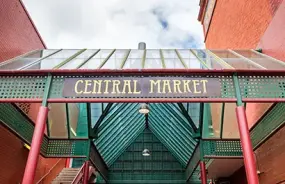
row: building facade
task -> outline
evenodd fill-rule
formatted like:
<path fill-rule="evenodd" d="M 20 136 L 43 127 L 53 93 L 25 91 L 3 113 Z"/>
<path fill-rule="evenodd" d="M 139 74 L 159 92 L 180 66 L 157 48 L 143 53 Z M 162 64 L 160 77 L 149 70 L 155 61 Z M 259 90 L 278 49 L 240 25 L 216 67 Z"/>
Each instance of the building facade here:
<path fill-rule="evenodd" d="M 7 1 L 0 1 L 0 6 L 0 62 L 2 62 L 18 56 L 33 50 L 46 48 L 45 44 L 32 21 L 23 3 L 19 0 L 11 0 Z M 9 183 L 13 184 L 20 183 L 22 179 L 29 151 L 25 146 L 23 142 L 10 132 L 1 124 L 0 127 L 0 136 L 2 141 L 0 141 L 0 159 L 2 163 L 2 167 L 0 169 L 0 179 L 1 183 Z M 60 168 L 59 173 L 65 165 L 65 159 L 46 159 L 41 157 L 37 168 L 36 181 L 38 181 L 49 172 L 49 170 L 55 166 Z M 19 105 L 35 123 L 35 121 L 39 105 L 35 104 L 20 103 Z M 44 179 L 49 183 L 50 183 L 49 179 L 47 175 Z M 56 167 L 55 169 L 51 172 L 56 172 Z M 53 180 L 55 176 L 51 176 Z M 48 174 L 53 175 L 53 173 Z"/>
<path fill-rule="evenodd" d="M 226 1 L 218 0 L 200 0 L 200 10 L 198 18 L 203 27 L 205 37 L 204 41 L 207 49 L 262 49 L 263 53 L 284 61 L 285 59 L 285 34 L 283 30 L 285 29 L 285 1 L 281 0 L 231 0 Z M 255 151 L 257 165 L 259 173 L 259 179 L 261 184 L 283 183 L 285 179 L 285 170 L 283 165 L 285 157 L 284 153 L 285 149 L 285 133 L 284 135 L 285 128 L 279 127 L 280 128 Z M 273 105 L 270 103 L 262 104 L 248 103 L 246 106 L 249 128 L 251 128 L 268 110 Z M 246 183 L 246 175 L 243 167 L 231 176 L 232 183 Z"/>

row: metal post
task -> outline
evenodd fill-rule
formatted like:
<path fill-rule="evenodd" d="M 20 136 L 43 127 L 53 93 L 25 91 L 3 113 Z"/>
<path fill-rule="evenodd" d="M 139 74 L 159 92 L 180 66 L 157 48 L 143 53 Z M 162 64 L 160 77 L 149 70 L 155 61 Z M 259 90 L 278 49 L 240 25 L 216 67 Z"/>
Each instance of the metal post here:
<path fill-rule="evenodd" d="M 84 164 L 84 173 L 83 180 L 83 184 L 88 184 L 89 176 L 89 163 L 87 160 Z"/>
<path fill-rule="evenodd" d="M 36 171 L 37 164 L 41 147 L 42 140 L 44 135 L 45 128 L 48 112 L 48 108 L 44 106 L 41 106 L 39 110 L 32 139 L 31 148 L 29 152 L 28 159 L 27 161 L 23 179 L 22 184 L 33 184 Z"/>
<path fill-rule="evenodd" d="M 243 156 L 246 173 L 248 183 L 251 184 L 257 184 L 259 183 L 258 178 L 256 166 L 253 149 L 251 141 L 250 136 L 247 119 L 246 116 L 245 107 L 243 106 L 242 99 L 241 91 L 240 90 L 238 78 L 236 74 L 233 77 L 235 88 L 237 100 L 236 114 L 237 118 L 239 131 L 242 149 L 243 151 Z"/>
<path fill-rule="evenodd" d="M 200 167 L 201 177 L 200 175 L 201 179 L 201 183 L 203 184 L 207 184 L 207 178 L 206 169 L 205 162 L 204 161 L 200 161 Z"/>
<path fill-rule="evenodd" d="M 259 183 L 257 173 L 256 165 L 254 156 L 253 149 L 250 137 L 246 115 L 244 106 L 240 106 L 236 107 L 236 112 L 238 123 L 239 130 L 241 142 L 243 153 L 244 162 L 247 178 L 248 183 L 251 184 L 257 184 Z"/>

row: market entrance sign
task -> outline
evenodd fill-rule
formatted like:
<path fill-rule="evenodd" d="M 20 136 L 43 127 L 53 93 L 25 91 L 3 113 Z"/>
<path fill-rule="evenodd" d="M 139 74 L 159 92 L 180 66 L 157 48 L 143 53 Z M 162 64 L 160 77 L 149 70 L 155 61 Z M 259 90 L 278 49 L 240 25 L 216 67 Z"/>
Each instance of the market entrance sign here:
<path fill-rule="evenodd" d="M 221 95 L 221 86 L 220 82 L 218 78 L 203 78 L 177 77 L 172 77 L 109 77 L 87 78 L 66 78 L 64 82 L 63 97 L 86 97 L 103 98 L 105 97 L 110 98 L 114 97 L 125 98 L 144 98 L 155 97 L 162 98 L 183 97 L 185 98 L 219 96 Z"/>

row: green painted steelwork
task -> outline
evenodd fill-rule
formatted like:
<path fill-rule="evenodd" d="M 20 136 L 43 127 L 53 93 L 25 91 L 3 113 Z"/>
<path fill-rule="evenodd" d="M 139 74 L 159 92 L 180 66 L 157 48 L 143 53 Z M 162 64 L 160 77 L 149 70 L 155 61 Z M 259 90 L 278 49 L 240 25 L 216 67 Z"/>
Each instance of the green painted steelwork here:
<path fill-rule="evenodd" d="M 92 129 L 91 135 L 95 138 L 98 136 L 98 129 L 101 123 L 107 115 L 109 112 L 113 104 L 114 103 L 108 103 L 108 104 L 102 113 Z"/>
<path fill-rule="evenodd" d="M 221 115 L 220 120 L 221 118 L 220 125 L 220 137 L 222 140 L 223 135 L 223 131 L 224 119 L 225 105 L 225 103 L 222 103 Z"/>
<path fill-rule="evenodd" d="M 182 57 L 178 51 L 179 50 L 175 49 L 175 52 L 180 61 L 185 69 L 187 69 L 188 68 Z"/>
<path fill-rule="evenodd" d="M 243 105 L 241 91 L 240 92 L 239 80 L 237 76 L 237 75 L 236 73 L 233 77 L 234 85 L 236 94 L 237 102 L 237 106 L 241 106 Z"/>
<path fill-rule="evenodd" d="M 166 68 L 165 61 L 163 53 L 164 52 L 160 49 L 159 51 L 162 64 L 162 67 L 165 68 Z"/>
<path fill-rule="evenodd" d="M 145 129 L 133 142 L 117 160 L 110 166 L 109 171 L 109 178 L 108 183 L 168 183 L 174 183 L 179 184 L 185 183 L 184 174 L 184 169 L 182 165 L 178 162 L 168 150 L 150 130 Z M 148 157 L 142 156 L 143 149 L 149 149 L 152 154 Z"/>
<path fill-rule="evenodd" d="M 91 135 L 91 126 L 92 122 L 91 124 L 91 118 L 92 114 L 91 111 L 91 107 L 90 103 L 86 103 L 86 108 L 87 122 L 87 129 L 88 133 L 87 131 L 88 137 L 89 138 L 91 137 L 90 133 Z"/>
<path fill-rule="evenodd" d="M 240 142 L 240 140 L 228 139 L 230 140 L 214 140 L 208 139 L 206 140 L 202 140 L 201 145 L 202 146 L 201 150 L 203 150 L 203 155 L 202 153 L 203 158 L 207 158 L 224 157 L 233 157 L 242 158 L 242 150 Z"/>
<path fill-rule="evenodd" d="M 284 114 L 285 110 L 285 103 L 277 103 L 271 107 L 267 113 L 266 112 L 262 118 L 256 123 L 254 127 L 251 128 L 250 133 L 251 138 L 254 149 L 256 149 L 266 140 L 271 136 L 278 130 L 285 125 L 285 118 Z"/>
<path fill-rule="evenodd" d="M 123 68 L 128 58 L 131 51 L 131 49 L 129 49 L 126 53 L 120 66 L 121 70 Z"/>
<path fill-rule="evenodd" d="M 96 52 L 95 52 L 90 56 L 82 62 L 82 63 L 75 67 L 77 69 L 78 69 L 84 65 L 85 64 L 97 54 L 100 50 L 99 48 Z"/>
<path fill-rule="evenodd" d="M 52 77 L 53 79 L 52 75 L 49 74 L 47 78 L 47 80 L 45 84 L 44 93 L 42 101 L 42 106 L 46 107 L 47 105 L 47 100 L 49 97 L 50 89 L 52 81 Z"/>
<path fill-rule="evenodd" d="M 31 119 L 30 119 L 15 105 L 7 103 L 0 103 L 0 118 L 1 124 L 5 125 L 8 128 L 16 135 L 27 144 L 30 145 L 31 143 L 34 130 L 34 125 Z M 46 147 L 48 143 L 48 137 L 44 136 L 41 148 L 41 154 L 45 156 L 46 151 Z"/>
<path fill-rule="evenodd" d="M 145 67 L 146 55 L 146 52 L 148 51 L 144 50 L 141 63 L 142 69 L 146 68 Z"/>
<path fill-rule="evenodd" d="M 108 60 L 113 54 L 116 50 L 117 49 L 113 49 L 109 55 L 104 59 L 98 68 L 99 69 L 103 67 L 106 63 Z"/>
<path fill-rule="evenodd" d="M 212 127 L 212 122 L 211 111 L 210 107 L 211 108 L 209 103 L 204 103 L 203 112 L 203 123 L 201 129 L 202 127 L 202 138 L 208 138 L 213 136 L 211 134 L 212 132 L 213 131 L 211 127 Z"/>
<path fill-rule="evenodd" d="M 197 132 L 197 128 L 192 119 L 189 115 L 188 113 L 189 107 L 188 109 L 189 105 L 188 103 L 187 106 L 188 110 L 186 110 L 182 103 L 178 103 L 179 108 L 181 109 L 182 113 L 188 121 L 191 127 L 194 131 L 196 133 Z"/>
<path fill-rule="evenodd" d="M 70 139 L 71 138 L 70 133 L 70 121 L 69 110 L 68 103 L 65 104 L 66 114 L 66 125 L 67 129 L 68 139 Z M 49 125 L 48 128 L 46 129 L 49 129 Z"/>
<path fill-rule="evenodd" d="M 86 50 L 88 49 L 83 49 L 81 50 L 80 50 L 73 55 L 64 60 L 54 67 L 53 69 L 58 69 L 72 60 L 78 56 Z"/>
<path fill-rule="evenodd" d="M 198 60 L 198 61 L 202 64 L 203 68 L 208 69 L 210 69 L 209 65 L 208 67 L 207 64 L 199 57 L 198 56 L 191 48 L 190 51 Z"/>

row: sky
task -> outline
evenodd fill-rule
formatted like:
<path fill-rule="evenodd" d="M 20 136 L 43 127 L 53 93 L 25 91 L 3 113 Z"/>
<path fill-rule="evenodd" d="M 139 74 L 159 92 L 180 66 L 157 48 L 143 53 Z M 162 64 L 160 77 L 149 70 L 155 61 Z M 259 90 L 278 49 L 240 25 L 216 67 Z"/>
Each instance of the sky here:
<path fill-rule="evenodd" d="M 202 27 L 200 23 L 197 19 L 199 10 L 199 0 L 80 0 L 23 0 L 26 7 L 37 28 L 48 48 L 62 48 L 66 49 L 71 48 L 98 48 L 105 49 L 109 48 L 126 49 L 136 49 L 139 42 L 145 42 L 148 48 L 204 48 Z"/>

